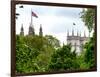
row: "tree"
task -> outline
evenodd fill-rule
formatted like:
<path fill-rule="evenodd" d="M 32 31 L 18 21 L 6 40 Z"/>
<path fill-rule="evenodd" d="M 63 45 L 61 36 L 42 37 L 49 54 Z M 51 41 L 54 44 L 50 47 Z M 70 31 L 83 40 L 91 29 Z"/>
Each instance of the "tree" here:
<path fill-rule="evenodd" d="M 46 35 L 46 36 L 41 38 L 43 43 L 42 46 L 42 50 L 39 52 L 41 52 L 37 57 L 37 64 L 39 65 L 40 69 L 39 71 L 41 72 L 42 71 L 43 72 L 47 70 L 47 67 L 49 62 L 51 58 L 51 56 L 54 52 L 56 50 L 55 47 L 56 49 L 59 44 L 59 41 L 54 37 L 51 35 Z M 55 45 L 55 43 L 56 43 L 56 44 Z"/>
<path fill-rule="evenodd" d="M 51 60 L 48 66 L 48 70 L 51 71 L 58 71 L 71 70 L 77 70 L 79 67 L 79 65 L 77 61 L 76 60 L 76 55 L 75 51 L 73 52 L 71 52 L 71 45 L 64 45 L 64 46 L 56 50 L 51 57 Z"/>
<path fill-rule="evenodd" d="M 83 11 L 81 13 L 81 17 L 83 21 L 84 23 L 85 21 L 85 24 L 87 27 L 89 31 L 89 33 L 94 29 L 95 21 L 95 9 L 91 8 L 87 8 L 89 9 L 83 9 Z"/>
<path fill-rule="evenodd" d="M 61 47 L 60 46 L 59 40 L 55 37 L 54 37 L 51 35 L 46 35 L 45 37 L 47 40 L 48 41 L 48 45 L 50 45 L 54 47 L 55 48 Z"/>
<path fill-rule="evenodd" d="M 42 72 L 46 71 L 48 64 L 51 58 L 51 56 L 56 49 L 55 50 L 55 46 L 57 49 L 58 44 L 59 46 L 59 41 L 57 39 L 50 35 L 49 37 L 47 34 L 48 38 L 46 37 L 41 37 L 37 35 L 32 36 L 28 35 L 24 36 L 16 35 L 16 72 L 21 73 L 37 72 Z"/>
<path fill-rule="evenodd" d="M 38 66 L 35 62 L 35 58 L 37 57 L 39 53 L 37 49 L 29 47 L 29 46 L 25 44 L 24 38 L 26 37 L 17 35 L 16 38 L 16 72 L 21 73 L 25 73 L 38 71 L 39 67 Z"/>
<path fill-rule="evenodd" d="M 94 33 L 93 37 L 90 38 L 89 41 L 87 41 L 83 47 L 85 49 L 80 53 L 82 54 L 78 56 L 78 61 L 80 64 L 80 69 L 91 69 L 95 67 L 95 57 L 96 59 L 95 54 L 95 48 L 94 50 L 95 46 L 95 35 Z"/>
<path fill-rule="evenodd" d="M 85 55 L 86 51 L 83 50 L 80 54 L 81 55 L 77 56 L 77 60 L 80 65 L 80 69 L 83 70 L 89 69 L 89 67 L 87 63 L 85 61 L 85 57 L 86 59 Z"/>
<path fill-rule="evenodd" d="M 87 67 L 88 68 L 94 68 L 95 66 L 95 57 L 94 53 L 95 51 L 94 50 L 96 38 L 95 40 L 95 33 L 94 31 L 92 38 L 91 36 L 90 38 L 86 44 L 84 45 L 84 49 L 83 62 L 85 62 L 85 64 Z M 84 9 L 81 13 L 81 17 L 83 21 L 84 23 L 85 21 L 85 24 L 87 27 L 89 31 L 89 33 L 93 30 L 95 29 L 95 22 L 96 24 L 95 19 L 95 9 L 91 8 L 87 8 L 89 9 Z M 88 35 L 90 36 L 90 34 Z"/>
<path fill-rule="evenodd" d="M 30 47 L 35 48 L 40 51 L 41 50 L 43 46 L 43 41 L 42 43 L 43 38 L 41 39 L 42 38 L 37 35 L 31 36 L 28 35 L 24 37 L 26 38 L 24 39 L 26 44 Z"/>
<path fill-rule="evenodd" d="M 93 37 L 90 38 L 89 42 L 86 43 L 84 47 L 85 51 L 85 56 L 84 60 L 88 65 L 89 68 L 94 68 L 95 66 L 95 54 L 94 56 L 95 52 L 94 48 L 95 46 L 95 35 L 94 33 Z"/>

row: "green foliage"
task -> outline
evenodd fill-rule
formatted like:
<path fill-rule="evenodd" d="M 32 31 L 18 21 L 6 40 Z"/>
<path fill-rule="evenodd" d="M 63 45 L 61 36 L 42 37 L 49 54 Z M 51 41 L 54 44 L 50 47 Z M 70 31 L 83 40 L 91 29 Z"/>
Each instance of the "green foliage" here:
<path fill-rule="evenodd" d="M 56 41 L 56 39 L 54 37 L 51 36 L 50 37 L 52 37 L 51 39 L 49 38 L 49 35 L 47 39 L 46 37 L 40 37 L 40 36 L 34 35 L 34 36 L 20 36 L 20 35 L 16 35 L 16 72 L 21 73 L 25 72 L 25 73 L 29 73 L 29 72 L 41 72 L 46 70 L 46 67 L 47 67 L 48 63 L 52 53 L 55 51 L 55 49 L 53 44 L 54 41 L 56 41 L 57 44 L 59 44 L 59 43 L 57 43 L 57 42 L 59 42 L 58 40 Z M 48 42 L 48 40 L 52 42 Z M 50 40 L 49 39 L 50 39 Z M 60 45 L 59 46 L 60 46 Z"/>
<path fill-rule="evenodd" d="M 21 73 L 22 72 L 32 72 L 34 70 L 35 72 L 37 68 L 38 70 L 38 65 L 34 62 L 35 58 L 39 53 L 37 50 L 26 45 L 24 41 L 24 37 L 22 36 L 16 36 L 16 71 Z"/>
<path fill-rule="evenodd" d="M 90 33 L 92 30 L 93 30 L 95 21 L 95 9 L 87 8 L 89 9 L 83 9 L 83 11 L 81 13 L 81 17 L 83 21 L 84 23 L 85 21 L 85 24 L 89 30 Z"/>
<path fill-rule="evenodd" d="M 56 71 L 62 71 L 71 70 L 88 69 L 93 68 L 95 64 L 94 59 L 95 61 L 94 52 L 94 47 L 95 39 L 95 35 L 92 37 L 90 39 L 84 46 L 83 44 L 83 48 L 84 48 L 81 54 L 79 55 L 77 55 L 75 50 L 73 51 L 72 52 L 71 44 L 60 46 L 59 41 L 60 40 L 56 40 L 58 39 L 50 35 L 47 35 L 43 37 L 37 36 L 39 35 L 29 36 L 24 36 L 16 35 L 16 72 L 18 73 L 22 73 L 39 72 Z"/>
<path fill-rule="evenodd" d="M 48 70 L 51 71 L 51 70 L 54 71 L 58 71 L 63 70 L 61 71 L 66 70 L 77 70 L 79 67 L 79 65 L 76 60 L 76 55 L 75 51 L 73 52 L 71 52 L 71 45 L 64 45 L 64 46 L 56 50 L 54 54 L 53 54 L 50 62 L 48 66 Z"/>
<path fill-rule="evenodd" d="M 84 59 L 85 57 L 85 51 L 82 51 L 80 55 L 78 57 L 77 55 L 77 60 L 80 65 L 80 69 L 83 70 L 89 69 L 88 65 L 85 61 Z"/>
<path fill-rule="evenodd" d="M 91 69 L 95 67 L 95 54 L 94 56 L 95 52 L 94 48 L 95 46 L 95 35 L 92 35 L 94 36 L 90 38 L 86 44 L 85 42 L 84 48 L 84 52 L 83 50 L 80 56 L 78 56 L 78 60 L 80 64 L 80 69 Z"/>
<path fill-rule="evenodd" d="M 44 39 L 36 35 L 33 36 L 35 37 L 31 36 L 25 36 L 24 40 L 25 38 L 25 42 L 29 47 L 36 48 L 37 50 L 41 50 L 41 49 L 43 45 L 42 46 L 43 42 L 40 40 Z"/>
<path fill-rule="evenodd" d="M 94 48 L 95 46 L 95 31 L 92 38 L 91 36 L 88 41 L 84 46 L 83 49 L 84 47 L 84 52 L 83 50 L 81 54 L 78 58 L 78 59 L 80 63 L 80 68 L 83 69 L 90 69 L 95 67 L 95 54 L 94 56 L 95 52 Z M 83 11 L 81 13 L 81 17 L 83 21 L 84 23 L 85 21 L 85 24 L 87 27 L 89 31 L 89 34 L 93 29 L 94 31 L 95 26 L 94 28 L 95 24 L 95 9 L 91 8 L 87 8 L 89 9 L 83 9 Z"/>
<path fill-rule="evenodd" d="M 50 45 L 56 48 L 60 47 L 60 44 L 58 39 L 57 38 L 50 35 L 46 35 L 45 37 L 47 40 L 48 41 L 48 45 Z"/>
<path fill-rule="evenodd" d="M 86 43 L 84 47 L 85 47 L 85 58 L 84 58 L 86 63 L 88 64 L 89 68 L 94 68 L 95 64 L 95 54 L 94 56 L 95 52 L 94 48 L 95 46 L 95 35 L 89 40 L 90 41 Z"/>

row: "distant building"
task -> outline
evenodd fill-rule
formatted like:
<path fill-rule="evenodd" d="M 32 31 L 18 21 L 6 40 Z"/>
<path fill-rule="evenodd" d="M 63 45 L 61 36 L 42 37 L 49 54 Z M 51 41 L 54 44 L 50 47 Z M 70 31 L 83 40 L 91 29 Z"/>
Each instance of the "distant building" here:
<path fill-rule="evenodd" d="M 39 36 L 43 36 L 42 27 L 41 23 L 40 25 Z"/>
<path fill-rule="evenodd" d="M 24 32 L 23 23 L 21 27 L 20 35 L 24 36 Z"/>
<path fill-rule="evenodd" d="M 34 26 L 33 28 L 32 22 L 29 27 L 29 30 L 28 35 L 35 35 Z"/>
<path fill-rule="evenodd" d="M 69 30 L 67 33 L 67 44 L 71 44 L 72 46 L 72 51 L 75 50 L 76 50 L 76 53 L 80 54 L 80 53 L 83 49 L 83 45 L 85 44 L 88 39 L 88 36 L 87 38 L 84 31 L 84 36 L 82 38 L 81 34 L 79 35 L 78 31 L 76 36 L 75 34 L 74 36 L 74 30 L 72 30 L 72 35 L 69 35 Z"/>
<path fill-rule="evenodd" d="M 34 37 L 35 33 L 35 30 L 32 24 L 30 24 L 28 32 L 28 35 L 33 35 Z M 40 24 L 39 32 L 39 36 L 41 36 L 42 38 L 43 34 L 42 29 L 42 25 Z M 24 36 L 24 32 L 23 23 L 20 30 L 20 35 Z"/>

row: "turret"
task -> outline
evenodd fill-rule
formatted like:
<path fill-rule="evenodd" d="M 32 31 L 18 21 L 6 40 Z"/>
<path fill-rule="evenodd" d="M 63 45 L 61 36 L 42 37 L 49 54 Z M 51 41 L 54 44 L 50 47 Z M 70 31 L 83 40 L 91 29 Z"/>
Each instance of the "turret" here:
<path fill-rule="evenodd" d="M 84 32 L 84 37 L 86 37 L 85 30 Z"/>
<path fill-rule="evenodd" d="M 80 38 L 81 36 L 81 31 L 80 33 Z"/>
<path fill-rule="evenodd" d="M 67 36 L 69 36 L 69 29 L 67 32 Z"/>
<path fill-rule="evenodd" d="M 77 32 L 77 36 L 79 36 L 78 31 Z"/>
<path fill-rule="evenodd" d="M 74 30 L 72 30 L 72 36 L 74 36 Z"/>
<path fill-rule="evenodd" d="M 29 30 L 28 34 L 31 35 L 35 35 L 34 26 L 33 28 L 32 22 L 29 27 Z"/>
<path fill-rule="evenodd" d="M 20 35 L 24 36 L 24 32 L 23 23 L 21 27 Z"/>
<path fill-rule="evenodd" d="M 41 23 L 40 25 L 39 34 L 39 36 L 43 36 L 42 27 Z"/>

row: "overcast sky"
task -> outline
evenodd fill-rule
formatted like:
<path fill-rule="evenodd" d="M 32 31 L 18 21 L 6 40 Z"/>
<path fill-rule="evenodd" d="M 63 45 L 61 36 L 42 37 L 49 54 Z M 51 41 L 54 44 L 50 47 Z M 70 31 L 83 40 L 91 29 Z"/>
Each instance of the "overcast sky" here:
<path fill-rule="evenodd" d="M 20 15 L 16 21 L 16 33 L 19 34 L 20 32 L 21 24 L 23 24 L 24 29 L 24 33 L 27 34 L 28 34 L 28 31 L 31 20 L 31 10 L 37 14 L 38 18 L 32 17 L 33 19 L 33 24 L 35 29 L 35 33 L 38 34 L 39 32 L 39 28 L 41 23 L 42 25 L 43 31 L 43 35 L 49 34 L 47 35 L 52 35 L 60 40 L 61 44 L 64 42 L 65 44 L 66 42 L 67 37 L 67 33 L 68 29 L 69 31 L 70 36 L 73 29 L 75 33 L 76 36 L 78 30 L 79 34 L 81 32 L 82 37 L 84 35 L 84 31 L 85 31 L 87 36 L 88 36 L 88 31 L 81 19 L 80 16 L 80 12 L 84 9 L 80 8 L 64 7 L 59 7 L 49 6 L 45 6 L 29 5 L 24 5 L 23 4 L 24 8 L 19 8 L 20 5 L 17 5 L 16 8 L 16 13 L 19 13 Z M 77 25 L 73 25 L 74 22 Z"/>

